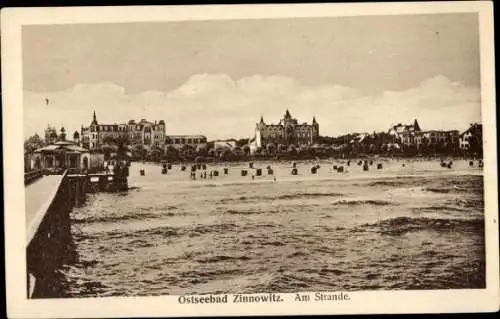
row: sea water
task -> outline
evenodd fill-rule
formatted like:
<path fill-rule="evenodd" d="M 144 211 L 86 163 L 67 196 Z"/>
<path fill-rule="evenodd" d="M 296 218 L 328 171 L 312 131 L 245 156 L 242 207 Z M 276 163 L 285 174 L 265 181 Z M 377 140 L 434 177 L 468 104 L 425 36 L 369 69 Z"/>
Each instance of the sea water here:
<path fill-rule="evenodd" d="M 163 176 L 160 165 L 133 163 L 130 169 L 128 192 L 89 194 L 86 204 L 71 212 L 72 232 L 78 259 L 61 271 L 65 294 L 69 297 L 159 295 L 175 294 L 285 292 L 310 291 L 485 288 L 484 208 L 482 171 L 475 162 L 471 168 L 468 161 L 454 161 L 452 168 L 443 168 L 438 161 L 393 160 L 376 159 L 366 172 L 354 159 L 348 167 L 346 161 L 297 162 L 298 175 L 291 176 L 292 162 L 256 162 L 253 167 L 262 169 L 263 176 L 257 176 L 247 163 L 208 165 L 206 179 L 200 178 L 200 169 L 196 174 L 196 180 L 190 180 L 190 166 L 183 172 L 177 164 Z M 332 165 L 344 166 L 345 171 L 339 174 Z M 219 170 L 219 177 L 209 178 L 211 170 Z M 320 166 L 316 174 L 312 174 L 311 169 L 315 164 Z M 267 165 L 272 167 L 274 175 L 267 175 Z M 241 169 L 248 170 L 248 176 L 241 176 Z M 224 174 L 223 167 L 229 167 L 229 174 Z M 145 169 L 145 177 L 139 174 L 140 169 Z"/>

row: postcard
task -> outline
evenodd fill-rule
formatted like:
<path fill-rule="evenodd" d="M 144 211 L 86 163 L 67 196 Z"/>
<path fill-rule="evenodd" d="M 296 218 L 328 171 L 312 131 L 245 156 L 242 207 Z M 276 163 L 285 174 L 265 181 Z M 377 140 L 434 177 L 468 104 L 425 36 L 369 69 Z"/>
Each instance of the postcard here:
<path fill-rule="evenodd" d="M 461 2 L 328 4 L 9 8 L 1 11 L 7 303 L 10 318 L 38 318 L 341 314 L 442 313 L 491 312 L 499 310 L 498 207 L 493 22 L 492 2 Z"/>

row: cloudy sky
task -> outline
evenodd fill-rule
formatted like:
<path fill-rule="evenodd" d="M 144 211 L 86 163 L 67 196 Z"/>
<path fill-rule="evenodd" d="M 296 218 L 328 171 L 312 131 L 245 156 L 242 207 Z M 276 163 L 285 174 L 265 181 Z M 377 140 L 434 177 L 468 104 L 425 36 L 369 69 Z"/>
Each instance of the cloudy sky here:
<path fill-rule="evenodd" d="M 287 108 L 301 122 L 311 122 L 313 115 L 319 121 L 321 134 L 332 136 L 348 132 L 385 131 L 392 124 L 410 122 L 417 117 L 423 129 L 465 129 L 471 122 L 480 121 L 480 94 L 479 49 L 477 14 L 449 14 L 443 15 L 318 18 L 259 20 L 172 22 L 114 24 L 31 26 L 23 28 L 23 57 L 25 134 L 41 133 L 47 125 L 64 126 L 71 132 L 89 124 L 94 108 L 101 123 L 112 123 L 143 118 L 167 121 L 167 134 L 205 134 L 209 139 L 252 136 L 256 122 L 263 116 L 266 122 L 277 122 Z"/>

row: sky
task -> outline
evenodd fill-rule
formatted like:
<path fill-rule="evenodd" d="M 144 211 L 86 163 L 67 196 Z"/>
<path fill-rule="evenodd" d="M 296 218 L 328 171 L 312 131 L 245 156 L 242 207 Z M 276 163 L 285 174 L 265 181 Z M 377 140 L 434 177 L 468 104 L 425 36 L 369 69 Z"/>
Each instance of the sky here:
<path fill-rule="evenodd" d="M 470 123 L 480 121 L 479 33 L 476 14 L 436 14 L 422 15 L 246 20 L 159 22 L 116 24 L 97 24 L 24 26 L 22 33 L 23 56 L 24 134 L 42 133 L 46 125 L 63 126 L 71 132 L 89 124 L 95 109 L 99 122 L 113 124 L 133 119 L 166 120 L 168 134 L 204 134 L 210 139 L 253 137 L 256 123 L 262 115 L 267 123 L 277 123 L 287 108 L 301 122 L 311 122 L 314 115 L 319 123 L 321 135 L 333 136 L 349 132 L 386 131 L 392 124 L 412 122 L 417 117 L 422 129 L 466 129 Z"/>

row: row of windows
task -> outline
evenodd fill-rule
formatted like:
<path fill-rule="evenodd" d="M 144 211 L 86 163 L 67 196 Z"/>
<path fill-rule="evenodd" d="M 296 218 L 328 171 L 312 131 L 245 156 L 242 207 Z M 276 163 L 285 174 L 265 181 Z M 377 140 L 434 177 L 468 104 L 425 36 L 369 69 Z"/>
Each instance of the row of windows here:
<path fill-rule="evenodd" d="M 176 138 L 172 139 L 167 139 L 166 144 L 199 144 L 206 143 L 207 141 L 207 140 L 203 138 L 197 139 L 199 138 Z"/>
<path fill-rule="evenodd" d="M 141 129 L 145 126 L 139 125 L 118 126 L 108 125 L 102 125 L 96 126 L 92 125 L 89 130 L 93 132 L 98 131 L 105 131 L 122 132 L 126 132 L 134 129 L 138 131 L 143 130 Z M 145 129 L 146 131 L 157 130 L 163 131 L 165 126 L 161 125 L 153 125 L 151 126 L 146 126 Z"/>

